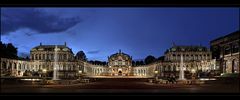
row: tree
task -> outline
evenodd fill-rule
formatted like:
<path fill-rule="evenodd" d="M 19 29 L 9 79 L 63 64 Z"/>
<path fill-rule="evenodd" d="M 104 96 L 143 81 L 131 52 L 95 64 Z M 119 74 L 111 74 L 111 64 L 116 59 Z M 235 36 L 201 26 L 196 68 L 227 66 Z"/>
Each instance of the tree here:
<path fill-rule="evenodd" d="M 103 65 L 107 65 L 107 62 L 105 61 L 102 62 Z"/>
<path fill-rule="evenodd" d="M 132 61 L 132 66 L 135 66 L 136 64 L 136 62 L 134 61 Z"/>
<path fill-rule="evenodd" d="M 24 59 L 29 60 L 30 60 L 28 56 Z"/>
<path fill-rule="evenodd" d="M 157 58 L 158 61 L 164 61 L 164 56 L 160 56 L 162 57 Z"/>
<path fill-rule="evenodd" d="M 136 61 L 136 66 L 139 66 L 140 65 L 140 61 Z"/>
<path fill-rule="evenodd" d="M 17 53 L 17 48 L 12 45 L 14 44 L 11 43 L 5 44 L 1 42 L 0 43 L 0 57 L 5 58 L 16 58 L 14 59 L 18 58 Z"/>
<path fill-rule="evenodd" d="M 140 65 L 144 65 L 144 61 L 140 61 Z"/>
<path fill-rule="evenodd" d="M 155 62 L 156 60 L 156 58 L 154 56 L 150 55 L 146 57 L 144 61 L 145 61 L 145 64 L 149 64 Z"/>
<path fill-rule="evenodd" d="M 78 60 L 87 61 L 87 59 L 85 53 L 83 51 L 79 51 L 76 55 L 75 59 L 76 58 Z"/>

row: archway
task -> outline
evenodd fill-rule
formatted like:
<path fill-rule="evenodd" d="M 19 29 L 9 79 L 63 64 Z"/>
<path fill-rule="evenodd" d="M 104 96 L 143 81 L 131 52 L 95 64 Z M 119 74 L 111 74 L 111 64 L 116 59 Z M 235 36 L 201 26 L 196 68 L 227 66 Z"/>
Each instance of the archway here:
<path fill-rule="evenodd" d="M 237 66 L 238 62 L 234 59 L 232 61 L 232 73 L 234 73 L 238 72 L 238 64 Z"/>
<path fill-rule="evenodd" d="M 122 71 L 120 69 L 118 72 L 118 76 L 122 76 Z"/>

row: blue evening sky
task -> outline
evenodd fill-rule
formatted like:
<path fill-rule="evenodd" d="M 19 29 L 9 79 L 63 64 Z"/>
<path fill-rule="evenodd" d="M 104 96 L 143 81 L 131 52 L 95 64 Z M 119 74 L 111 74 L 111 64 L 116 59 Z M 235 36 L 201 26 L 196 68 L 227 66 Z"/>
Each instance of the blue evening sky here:
<path fill-rule="evenodd" d="M 1 8 L 1 41 L 4 43 L 13 43 L 18 49 L 18 56 L 24 56 L 29 55 L 30 49 L 38 45 L 42 42 L 42 44 L 64 44 L 65 41 L 75 54 L 82 49 L 87 56 L 88 59 L 93 60 L 107 60 L 107 57 L 114 53 L 118 52 L 119 49 L 133 57 L 133 59 L 143 59 L 148 55 L 152 55 L 156 57 L 162 56 L 164 54 L 165 50 L 172 46 L 173 42 L 178 45 L 201 45 L 209 47 L 209 42 L 214 39 L 232 32 L 239 30 L 239 8 L 173 8 L 169 7 L 153 8 L 96 8 L 49 8 Z"/>

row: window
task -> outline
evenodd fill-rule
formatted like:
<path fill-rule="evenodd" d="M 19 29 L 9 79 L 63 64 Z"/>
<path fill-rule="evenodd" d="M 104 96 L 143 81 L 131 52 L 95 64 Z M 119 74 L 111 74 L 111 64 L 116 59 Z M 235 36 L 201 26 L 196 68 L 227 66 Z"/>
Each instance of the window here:
<path fill-rule="evenodd" d="M 64 54 L 64 59 L 67 59 L 66 54 Z"/>
<path fill-rule="evenodd" d="M 233 45 L 233 49 L 232 52 L 234 53 L 239 52 L 239 45 L 237 43 Z"/>
<path fill-rule="evenodd" d="M 51 54 L 51 60 L 54 60 L 54 56 L 55 55 Z"/>
<path fill-rule="evenodd" d="M 39 60 L 41 60 L 41 56 L 43 55 L 39 54 Z"/>
<path fill-rule="evenodd" d="M 34 60 L 34 55 L 32 53 L 32 60 Z"/>
<path fill-rule="evenodd" d="M 36 54 L 35 57 L 36 60 L 38 60 L 38 54 Z"/>
<path fill-rule="evenodd" d="M 49 54 L 47 54 L 47 60 L 49 60 Z"/>
<path fill-rule="evenodd" d="M 125 62 L 123 60 L 122 65 L 125 65 Z"/>
<path fill-rule="evenodd" d="M 45 61 L 45 54 L 43 54 L 43 58 Z"/>
<path fill-rule="evenodd" d="M 225 54 L 230 54 L 230 46 L 226 46 L 225 49 Z"/>

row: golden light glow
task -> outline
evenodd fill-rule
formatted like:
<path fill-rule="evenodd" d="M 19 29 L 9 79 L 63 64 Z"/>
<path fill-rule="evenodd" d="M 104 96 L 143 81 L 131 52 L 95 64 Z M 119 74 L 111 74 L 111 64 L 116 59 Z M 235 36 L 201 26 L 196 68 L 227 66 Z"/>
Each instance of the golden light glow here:
<path fill-rule="evenodd" d="M 45 69 L 43 69 L 43 73 L 46 73 L 48 71 Z"/>
<path fill-rule="evenodd" d="M 194 69 L 192 69 L 191 72 L 194 73 L 197 71 Z"/>
<path fill-rule="evenodd" d="M 79 71 L 80 75 L 82 72 L 80 69 Z"/>

